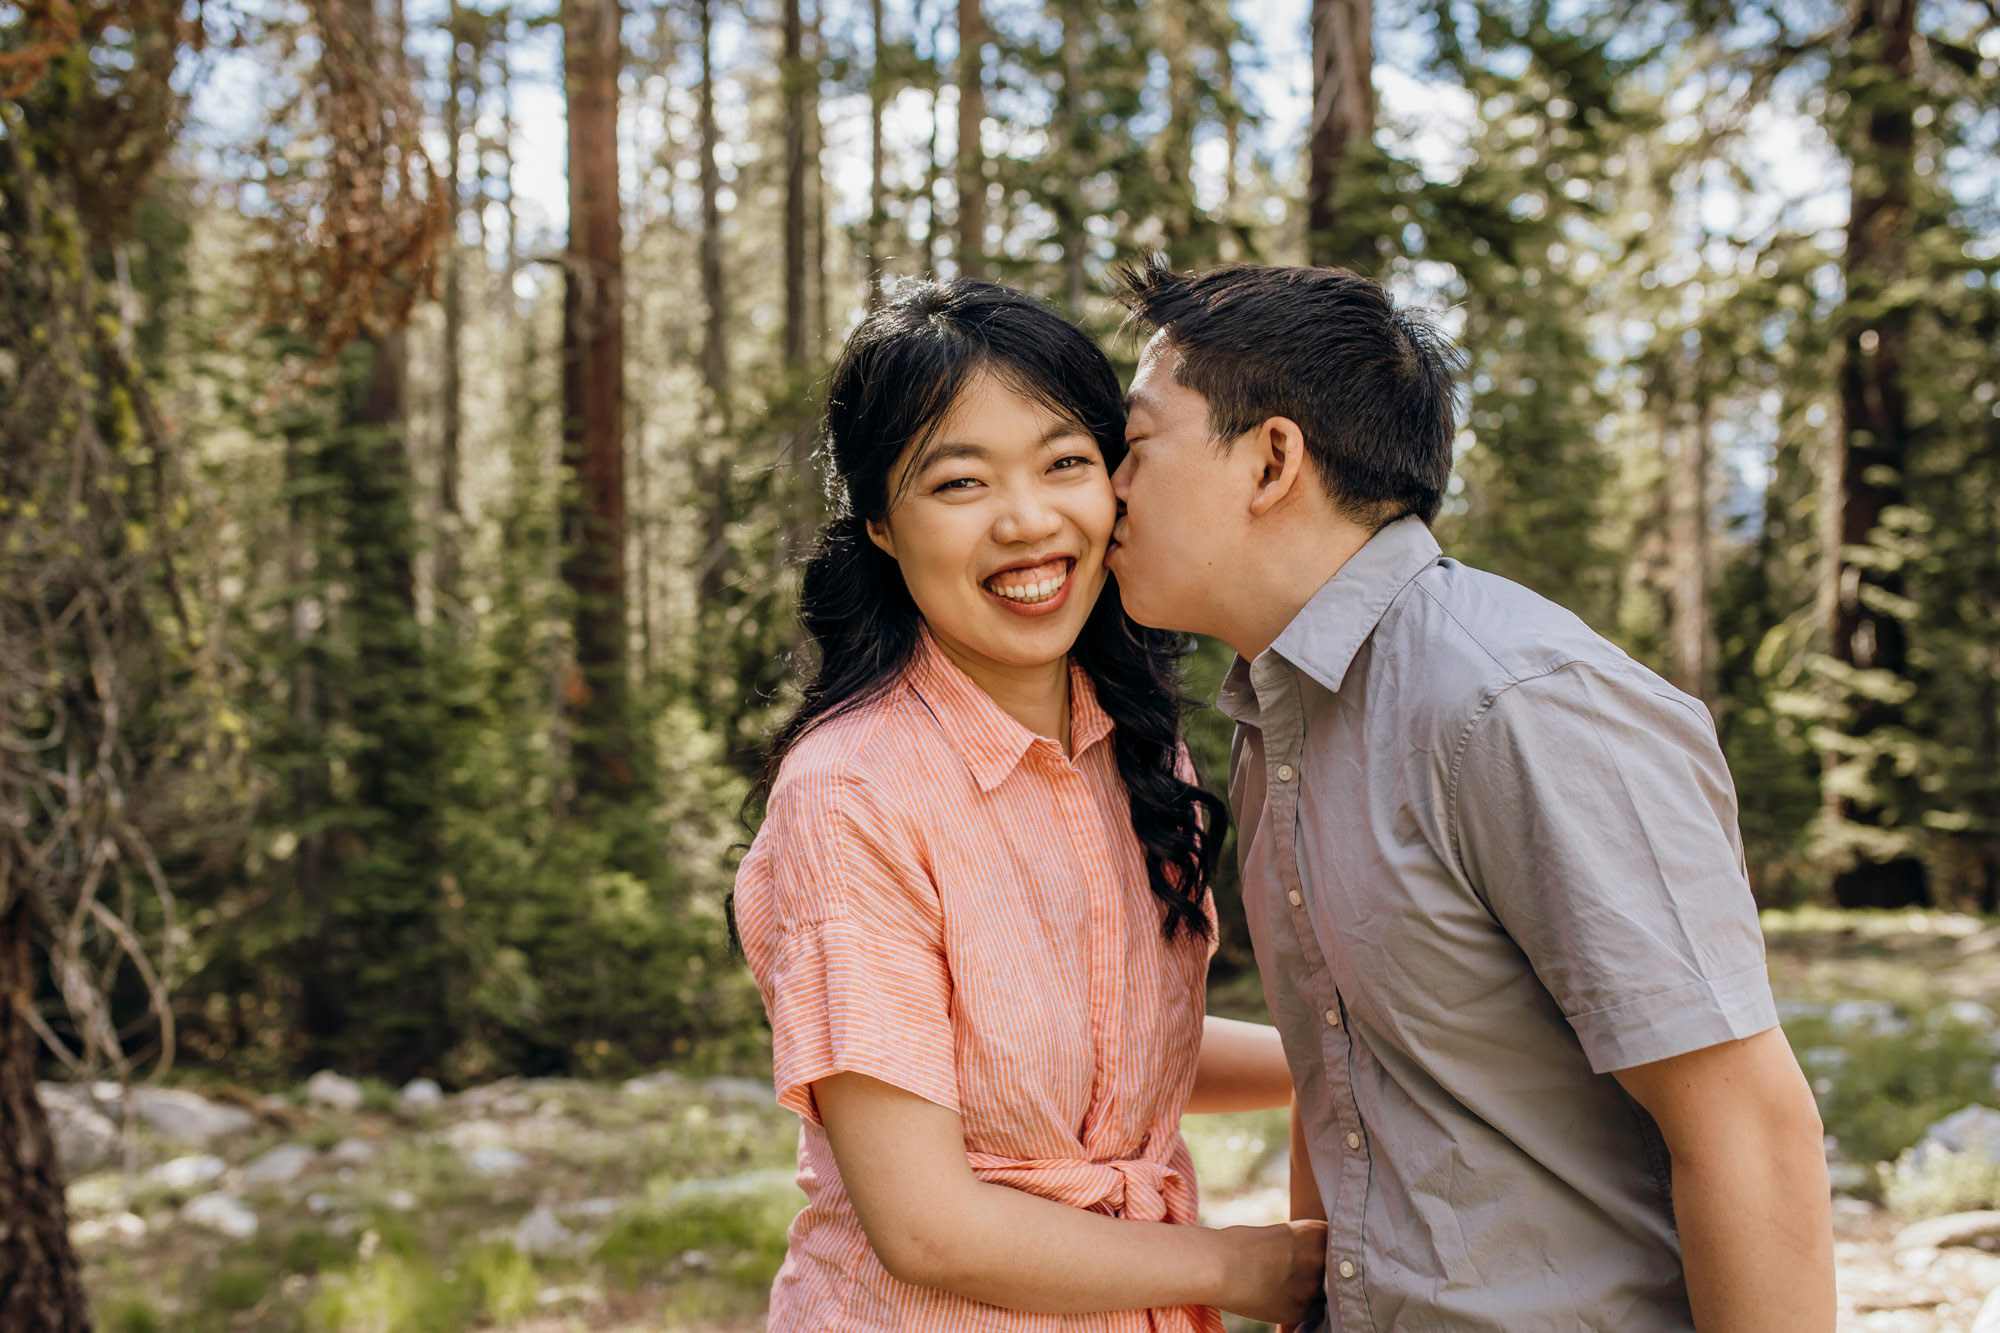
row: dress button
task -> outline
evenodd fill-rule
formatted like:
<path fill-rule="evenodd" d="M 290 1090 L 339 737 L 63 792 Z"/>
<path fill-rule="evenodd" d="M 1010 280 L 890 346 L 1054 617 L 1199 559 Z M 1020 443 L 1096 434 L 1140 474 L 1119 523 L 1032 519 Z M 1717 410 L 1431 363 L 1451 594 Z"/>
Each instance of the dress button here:
<path fill-rule="evenodd" d="M 1329 1026 L 1336 1028 L 1340 1027 L 1340 1017 L 1337 1009 L 1330 1009 L 1325 1011 L 1324 1017 Z"/>
<path fill-rule="evenodd" d="M 1288 763 L 1281 763 L 1276 770 L 1276 776 L 1281 783 L 1289 783 L 1295 777 L 1295 769 Z"/>
<path fill-rule="evenodd" d="M 1354 1276 L 1356 1271 L 1355 1267 L 1351 1262 L 1343 1260 L 1338 1266 L 1337 1270 L 1340 1276 L 1344 1279 L 1350 1279 Z"/>
<path fill-rule="evenodd" d="M 1302 894 L 1297 890 L 1292 890 L 1288 892 L 1288 899 L 1294 907 L 1302 906 L 1303 901 Z"/>
<path fill-rule="evenodd" d="M 1346 1136 L 1346 1143 L 1349 1149 L 1358 1149 L 1361 1145 L 1361 1138 L 1359 1134 L 1355 1132 L 1349 1132 Z"/>

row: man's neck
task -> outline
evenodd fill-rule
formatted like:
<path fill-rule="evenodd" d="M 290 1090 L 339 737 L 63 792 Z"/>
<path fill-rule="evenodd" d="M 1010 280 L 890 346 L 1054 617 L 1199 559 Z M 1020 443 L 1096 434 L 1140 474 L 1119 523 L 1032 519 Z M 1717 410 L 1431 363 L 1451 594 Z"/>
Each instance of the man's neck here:
<path fill-rule="evenodd" d="M 1225 623 L 1216 634 L 1246 660 L 1253 660 L 1269 648 L 1305 606 L 1371 538 L 1374 532 L 1336 514 L 1314 523 L 1273 535 L 1264 551 L 1253 554 L 1246 564 L 1244 585 L 1223 614 Z"/>
<path fill-rule="evenodd" d="M 998 663 L 962 649 L 933 633 L 939 649 L 1006 713 L 1033 733 L 1056 741 L 1067 755 L 1072 752 L 1072 736 L 1068 662 L 1066 655 L 1051 662 L 1024 667 Z"/>

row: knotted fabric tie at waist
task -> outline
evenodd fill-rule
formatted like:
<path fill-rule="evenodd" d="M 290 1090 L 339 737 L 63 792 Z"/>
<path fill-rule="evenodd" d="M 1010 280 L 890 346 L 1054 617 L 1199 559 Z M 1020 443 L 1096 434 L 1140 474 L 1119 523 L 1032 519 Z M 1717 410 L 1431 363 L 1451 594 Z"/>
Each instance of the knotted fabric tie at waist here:
<path fill-rule="evenodd" d="M 1193 1216 L 1170 1217 L 1169 1193 L 1179 1193 L 1184 1200 L 1189 1198 L 1185 1177 L 1177 1168 L 1146 1158 L 1102 1162 L 1072 1159 L 1021 1160 L 974 1152 L 967 1157 L 975 1176 L 985 1182 L 1006 1186 L 1082 1209 L 1104 1211 L 1128 1220 L 1193 1222 Z"/>

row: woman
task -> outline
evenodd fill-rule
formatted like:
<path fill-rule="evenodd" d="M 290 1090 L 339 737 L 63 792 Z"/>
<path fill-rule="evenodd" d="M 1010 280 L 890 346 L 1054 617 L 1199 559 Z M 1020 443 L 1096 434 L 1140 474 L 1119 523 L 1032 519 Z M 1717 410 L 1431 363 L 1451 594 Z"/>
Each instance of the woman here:
<path fill-rule="evenodd" d="M 774 744 L 766 821 L 739 871 L 734 911 L 771 1020 L 779 1101 L 801 1114 L 800 1181 L 808 1196 L 772 1294 L 772 1333 L 826 1330 L 1220 1330 L 1215 1306 L 1272 1321 L 1295 1320 L 1320 1285 L 1324 1224 L 1200 1230 L 1181 1112 L 1287 1104 L 1290 1080 L 1271 1030 L 1203 1018 L 1204 981 L 1214 929 L 1209 891 L 1226 811 L 1195 784 L 1179 742 L 1173 640 L 1126 618 L 1102 565 L 1116 513 L 1108 477 L 1124 453 L 1117 378 L 1089 338 L 1025 295 L 988 283 L 908 284 L 854 334 L 830 385 L 825 437 L 838 508 L 806 571 L 801 614 L 821 659 L 799 710 Z"/>

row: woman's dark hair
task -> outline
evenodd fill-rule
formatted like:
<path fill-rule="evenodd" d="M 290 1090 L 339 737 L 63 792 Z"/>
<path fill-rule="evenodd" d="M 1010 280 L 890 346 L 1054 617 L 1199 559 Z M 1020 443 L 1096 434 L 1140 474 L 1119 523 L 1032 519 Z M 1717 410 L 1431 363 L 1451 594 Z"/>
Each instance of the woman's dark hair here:
<path fill-rule="evenodd" d="M 984 372 L 1089 430 L 1113 470 L 1125 455 L 1123 402 L 1113 368 L 1089 336 L 1026 294 L 983 281 L 907 281 L 853 333 L 829 384 L 821 448 L 832 512 L 804 571 L 799 615 L 818 657 L 803 686 L 803 702 L 774 737 L 756 794 L 767 793 L 787 755 L 811 729 L 885 692 L 910 665 L 919 643 L 921 619 L 896 562 L 868 538 L 866 524 L 886 517 L 894 502 L 889 479 L 906 450 L 927 444 L 965 386 Z M 1212 883 L 1228 818 L 1223 800 L 1178 776 L 1178 737 L 1187 702 L 1176 685 L 1184 636 L 1139 626 L 1125 614 L 1114 581 L 1108 581 L 1070 656 L 1089 676 L 1114 729 L 1115 754 L 1153 894 L 1164 904 L 1163 933 L 1171 940 L 1182 927 L 1203 938 L 1210 930 L 1202 902 Z"/>

